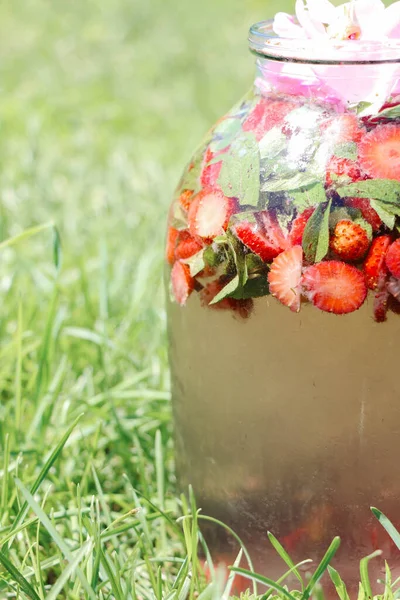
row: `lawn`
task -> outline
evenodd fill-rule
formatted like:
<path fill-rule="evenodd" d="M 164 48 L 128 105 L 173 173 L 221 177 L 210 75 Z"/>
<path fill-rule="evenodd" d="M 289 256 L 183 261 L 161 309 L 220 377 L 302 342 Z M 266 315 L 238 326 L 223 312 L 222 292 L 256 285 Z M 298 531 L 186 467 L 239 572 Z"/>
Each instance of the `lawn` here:
<path fill-rule="evenodd" d="M 0 102 L 1 209 L 0 232 L 0 373 L 2 400 L 0 410 L 1 478 L 0 487 L 0 598 L 39 599 L 191 599 L 206 586 L 193 553 L 197 540 L 196 522 L 175 520 L 190 511 L 175 486 L 162 274 L 164 229 L 169 199 L 183 165 L 206 129 L 244 93 L 253 80 L 253 59 L 247 51 L 247 28 L 252 22 L 271 16 L 282 3 L 259 0 L 204 0 L 197 2 L 150 0 L 71 0 L 20 0 L 0 4 L 1 93 Z M 219 598 L 217 586 L 207 589 L 202 598 Z M 193 578 L 187 577 L 191 558 Z"/>

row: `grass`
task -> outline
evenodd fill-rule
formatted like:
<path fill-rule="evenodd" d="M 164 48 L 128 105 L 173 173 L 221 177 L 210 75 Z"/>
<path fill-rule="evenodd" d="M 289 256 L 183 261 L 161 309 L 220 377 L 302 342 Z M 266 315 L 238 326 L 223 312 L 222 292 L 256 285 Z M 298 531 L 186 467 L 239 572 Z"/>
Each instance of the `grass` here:
<path fill-rule="evenodd" d="M 208 585 L 197 560 L 198 545 L 203 543 L 194 499 L 179 497 L 175 488 L 162 278 L 162 235 L 170 196 L 183 164 L 209 125 L 233 104 L 252 82 L 252 57 L 246 53 L 246 35 L 249 24 L 273 14 L 278 5 L 260 0 L 204 0 L 200 3 L 116 0 L 62 2 L 58 0 L 27 0 L 0 4 L 1 95 L 0 100 L 0 298 L 0 453 L 0 598 L 154 600 L 217 599 L 230 597 L 232 579 L 225 585 L 217 568 Z M 289 593 L 281 580 L 270 589 L 280 597 L 307 598 L 328 563 L 326 559 L 311 581 L 301 583 L 301 591 Z M 290 571 L 297 569 L 274 541 Z M 385 599 L 390 600 L 396 582 L 387 586 Z M 364 587 L 368 590 L 368 564 L 364 562 Z M 340 576 L 331 571 L 343 595 Z M 396 534 L 381 516 L 391 535 Z"/>

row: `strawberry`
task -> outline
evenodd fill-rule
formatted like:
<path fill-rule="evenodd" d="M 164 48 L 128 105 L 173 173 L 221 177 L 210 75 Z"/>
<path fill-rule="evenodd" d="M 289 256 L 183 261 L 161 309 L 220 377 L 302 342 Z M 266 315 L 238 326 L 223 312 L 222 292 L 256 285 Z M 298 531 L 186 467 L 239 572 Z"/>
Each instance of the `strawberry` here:
<path fill-rule="evenodd" d="M 367 289 L 363 273 L 355 267 L 340 261 L 324 261 L 311 266 L 306 269 L 303 276 L 302 283 L 308 297 L 314 305 L 324 311 L 336 314 L 344 314 L 352 312 L 360 308 L 364 301 L 367 295 Z"/>
<path fill-rule="evenodd" d="M 266 237 L 261 229 L 261 226 L 257 223 L 251 223 L 247 221 L 241 221 L 233 229 L 236 235 L 243 243 L 246 246 L 253 252 L 259 256 L 264 262 L 271 262 L 281 251 L 280 245 L 271 244 L 270 240 Z"/>
<path fill-rule="evenodd" d="M 301 245 L 304 232 L 307 223 L 314 211 L 314 207 L 306 209 L 300 214 L 295 218 L 292 224 L 289 236 L 290 243 L 293 245 Z"/>
<path fill-rule="evenodd" d="M 400 124 L 386 124 L 384 125 L 379 125 L 373 130 L 366 134 L 360 143 L 359 148 L 359 155 L 360 165 L 369 176 L 376 178 L 383 178 L 400 180 Z"/>
<path fill-rule="evenodd" d="M 266 133 L 274 127 L 282 125 L 286 116 L 297 106 L 294 103 L 287 101 L 263 97 L 247 117 L 243 124 L 243 131 L 250 131 L 254 133 L 257 141 L 260 141 Z"/>
<path fill-rule="evenodd" d="M 290 241 L 287 236 L 283 231 L 277 219 L 273 213 L 266 211 L 261 211 L 255 215 L 258 223 L 260 224 L 263 233 L 271 246 L 275 249 L 276 255 L 286 249 L 290 246 Z"/>
<path fill-rule="evenodd" d="M 194 280 L 191 276 L 189 266 L 179 261 L 176 261 L 171 271 L 171 280 L 172 290 L 177 303 L 183 307 L 194 288 Z"/>
<path fill-rule="evenodd" d="M 358 165 L 355 161 L 345 158 L 339 158 L 333 155 L 330 159 L 326 168 L 326 184 L 328 187 L 334 185 L 339 177 L 345 177 L 352 182 L 362 179 L 361 172 Z"/>
<path fill-rule="evenodd" d="M 400 279 L 395 278 L 391 277 L 388 282 L 387 284 L 387 288 L 390 293 L 396 300 L 400 301 Z"/>
<path fill-rule="evenodd" d="M 300 287 L 303 255 L 302 247 L 299 244 L 286 250 L 277 256 L 272 263 L 268 278 L 270 292 L 274 296 L 283 304 L 287 306 L 294 312 L 299 312 L 301 295 Z"/>
<path fill-rule="evenodd" d="M 342 260 L 349 261 L 356 261 L 362 258 L 366 253 L 370 244 L 367 233 L 362 226 L 350 220 L 344 220 L 346 219 L 338 221 L 330 239 L 330 247 Z"/>
<path fill-rule="evenodd" d="M 389 292 L 387 288 L 387 277 L 385 273 L 381 271 L 378 281 L 375 293 L 374 300 L 373 308 L 374 312 L 374 317 L 375 321 L 379 323 L 386 321 L 386 317 L 388 308 Z"/>
<path fill-rule="evenodd" d="M 165 257 L 168 263 L 171 265 L 174 263 L 175 257 L 175 249 L 178 236 L 180 232 L 175 228 L 170 226 L 168 229 L 167 234 L 166 246 Z"/>
<path fill-rule="evenodd" d="M 211 243 L 214 237 L 221 234 L 226 230 L 230 218 L 234 212 L 236 207 L 236 203 L 235 199 L 226 197 L 220 190 L 216 190 L 204 189 L 196 195 L 191 204 L 188 214 L 189 231 L 194 236 L 199 236 L 207 242 Z"/>
<path fill-rule="evenodd" d="M 198 252 L 203 248 L 203 245 L 197 236 L 195 239 L 186 229 L 178 233 L 177 243 L 175 251 L 175 257 L 177 260 L 189 258 Z"/>
<path fill-rule="evenodd" d="M 227 283 L 227 281 L 223 282 L 219 280 L 214 280 L 206 285 L 200 292 L 200 300 L 202 305 L 217 310 L 231 310 L 237 313 L 240 317 L 245 318 L 249 317 L 253 307 L 253 303 L 252 299 L 247 299 L 239 300 L 232 298 L 226 297 L 214 304 L 209 304 L 214 298 L 223 288 Z"/>
<path fill-rule="evenodd" d="M 370 289 L 376 289 L 381 273 L 386 271 L 385 260 L 386 254 L 390 245 L 391 239 L 389 235 L 383 235 L 377 237 L 373 240 L 368 254 L 364 264 L 364 271 L 367 284 Z"/>
<path fill-rule="evenodd" d="M 217 183 L 222 166 L 222 160 L 218 162 L 208 165 L 209 162 L 216 157 L 217 153 L 211 152 L 213 151 L 208 147 L 204 155 L 202 171 L 200 177 L 200 183 L 203 188 L 213 188 L 218 187 Z M 226 150 L 223 151 L 218 154 L 223 154 Z"/>
<path fill-rule="evenodd" d="M 386 266 L 387 266 L 391 274 L 396 278 L 400 278 L 400 239 L 398 239 L 391 244 L 385 258 L 386 262 Z"/>
<path fill-rule="evenodd" d="M 334 144 L 353 142 L 359 142 L 366 130 L 361 126 L 359 121 L 355 115 L 351 113 L 346 113 L 334 117 L 325 122 L 322 127 L 325 132 L 325 135 L 330 142 Z"/>
<path fill-rule="evenodd" d="M 179 197 L 179 201 L 182 207 L 185 211 L 188 211 L 194 194 L 193 190 L 186 189 L 184 190 L 183 190 Z"/>
<path fill-rule="evenodd" d="M 378 231 L 382 223 L 382 222 L 379 216 L 376 212 L 371 206 L 370 201 L 366 198 L 350 198 L 352 197 L 344 199 L 347 206 L 360 210 L 364 219 L 371 225 L 374 231 Z"/>

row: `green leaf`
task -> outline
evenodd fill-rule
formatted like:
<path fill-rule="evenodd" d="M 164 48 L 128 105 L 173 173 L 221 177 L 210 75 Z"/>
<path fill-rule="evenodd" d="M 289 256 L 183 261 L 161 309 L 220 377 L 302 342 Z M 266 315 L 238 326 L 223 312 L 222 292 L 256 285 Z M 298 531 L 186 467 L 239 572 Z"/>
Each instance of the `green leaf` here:
<path fill-rule="evenodd" d="M 183 190 L 187 189 L 196 192 L 200 190 L 200 176 L 202 169 L 203 158 L 206 147 L 203 143 L 200 149 L 198 150 L 193 159 L 190 163 L 188 163 L 176 189 L 175 196 L 179 196 Z"/>
<path fill-rule="evenodd" d="M 247 578 L 252 580 L 263 584 L 274 589 L 284 596 L 290 600 L 296 600 L 296 598 L 283 587 L 274 581 L 268 578 L 263 576 L 241 568 L 235 567 L 230 567 L 230 570 L 234 572 L 242 575 Z"/>
<path fill-rule="evenodd" d="M 283 561 L 287 564 L 299 581 L 301 585 L 301 589 L 303 590 L 303 580 L 298 570 L 295 566 L 294 563 L 289 555 L 274 535 L 270 532 L 267 533 L 270 542 Z"/>
<path fill-rule="evenodd" d="M 264 161 L 272 161 L 281 153 L 286 150 L 287 144 L 287 139 L 284 133 L 278 127 L 274 127 L 266 133 L 259 143 L 260 160 L 264 163 Z M 266 165 L 263 164 L 264 169 Z"/>
<path fill-rule="evenodd" d="M 343 142 L 334 146 L 333 155 L 339 158 L 343 158 L 352 160 L 356 160 L 358 156 L 358 148 L 356 142 Z"/>
<path fill-rule="evenodd" d="M 393 229 L 395 225 L 396 216 L 388 209 L 389 205 L 378 200 L 372 200 L 371 198 L 370 203 L 371 207 L 374 209 L 382 221 L 388 228 Z"/>
<path fill-rule="evenodd" d="M 264 274 L 259 276 L 250 278 L 249 277 L 243 287 L 239 287 L 229 296 L 235 299 L 246 299 L 265 296 L 269 294 L 269 287 L 267 278 Z"/>
<path fill-rule="evenodd" d="M 334 229 L 337 223 L 342 220 L 349 220 L 353 221 L 357 218 L 361 217 L 361 210 L 355 209 L 348 207 L 339 207 L 331 211 L 329 221 L 329 225 L 330 229 Z"/>
<path fill-rule="evenodd" d="M 316 206 L 327 201 L 324 187 L 322 183 L 318 182 L 305 187 L 301 187 L 298 189 L 290 191 L 288 194 L 292 200 L 297 209 L 301 212 L 307 208 Z"/>
<path fill-rule="evenodd" d="M 244 205 L 257 206 L 259 197 L 260 185 L 260 159 L 257 141 L 253 133 L 245 133 L 239 137 L 233 142 L 229 152 L 224 158 L 218 182 L 226 196 L 238 198 L 240 205 Z"/>
<path fill-rule="evenodd" d="M 276 178 L 271 178 L 264 181 L 260 191 L 269 192 L 287 191 L 296 190 L 302 187 L 310 186 L 317 183 L 320 183 L 320 177 L 316 174 L 309 171 L 297 172 L 291 175 L 286 178 L 277 176 Z"/>
<path fill-rule="evenodd" d="M 331 206 L 331 200 L 326 204 L 320 204 L 315 211 L 307 223 L 303 236 L 303 248 L 305 255 L 307 261 L 312 263 L 321 261 L 327 254 L 329 247 L 329 218 Z"/>
<path fill-rule="evenodd" d="M 210 150 L 213 152 L 218 152 L 223 150 L 229 146 L 237 135 L 241 130 L 242 123 L 240 118 L 228 116 L 219 123 L 217 125 L 213 131 L 213 139 L 210 144 Z"/>
<path fill-rule="evenodd" d="M 6 570 L 7 570 L 14 580 L 28 597 L 33 600 L 40 600 L 40 597 L 32 586 L 27 580 L 20 572 L 20 570 L 16 568 L 6 556 L 6 555 L 0 552 L 0 562 Z"/>
<path fill-rule="evenodd" d="M 170 225 L 176 229 L 181 230 L 186 229 L 188 225 L 187 224 L 187 216 L 183 208 L 177 199 L 175 200 L 171 206 L 170 217 Z"/>
<path fill-rule="evenodd" d="M 238 274 L 236 274 L 234 278 L 223 288 L 220 291 L 212 300 L 209 304 L 212 305 L 227 297 L 228 296 L 232 295 L 237 289 L 240 285 L 240 279 Z"/>
<path fill-rule="evenodd" d="M 302 600 L 308 600 L 314 588 L 319 581 L 326 570 L 333 557 L 337 551 L 340 545 L 340 537 L 335 537 L 329 547 L 317 568 L 312 576 L 309 581 L 307 587 L 306 587 L 302 596 Z"/>
<path fill-rule="evenodd" d="M 373 596 L 369 575 L 368 568 L 368 564 L 370 560 L 376 557 L 381 556 L 382 552 L 381 550 L 377 550 L 366 557 L 364 557 L 360 562 L 360 575 L 361 581 L 367 600 L 372 600 Z"/>
<path fill-rule="evenodd" d="M 379 112 L 376 116 L 376 118 L 380 118 L 384 117 L 386 119 L 396 119 L 400 118 L 400 103 L 395 106 L 389 107 Z"/>
<path fill-rule="evenodd" d="M 381 524 L 397 547 L 400 551 L 400 534 L 396 528 L 388 518 L 381 511 L 374 507 L 371 507 L 371 511 L 378 520 L 380 524 Z"/>
<path fill-rule="evenodd" d="M 215 251 L 213 247 L 210 245 L 203 250 L 203 257 L 204 261 L 208 266 L 215 267 L 219 265 L 224 260 L 223 253 L 220 251 Z"/>
<path fill-rule="evenodd" d="M 345 583 L 344 583 L 339 574 L 331 565 L 328 565 L 328 572 L 333 583 L 340 600 L 350 600 Z"/>
<path fill-rule="evenodd" d="M 53 229 L 53 251 L 54 263 L 57 270 L 61 269 L 62 259 L 62 250 L 61 239 L 59 231 L 56 225 Z"/>
<path fill-rule="evenodd" d="M 205 267 L 204 255 L 204 251 L 203 249 L 198 252 L 192 256 L 187 259 L 183 260 L 182 262 L 188 265 L 190 269 L 190 273 L 192 277 L 196 277 Z"/>
<path fill-rule="evenodd" d="M 246 254 L 245 259 L 245 261 L 248 274 L 249 273 L 251 273 L 255 271 L 265 271 L 266 269 L 266 265 L 264 261 L 257 255 L 252 253 Z"/>
<path fill-rule="evenodd" d="M 342 198 L 351 197 L 370 198 L 393 204 L 400 205 L 400 181 L 388 179 L 374 179 L 361 181 L 340 187 L 336 191 Z"/>

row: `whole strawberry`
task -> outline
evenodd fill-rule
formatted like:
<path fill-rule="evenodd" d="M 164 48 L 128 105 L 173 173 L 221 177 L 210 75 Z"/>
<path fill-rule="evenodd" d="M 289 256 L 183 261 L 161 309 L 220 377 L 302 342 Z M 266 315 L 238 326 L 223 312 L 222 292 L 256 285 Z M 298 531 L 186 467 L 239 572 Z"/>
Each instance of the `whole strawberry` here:
<path fill-rule="evenodd" d="M 350 262 L 358 261 L 365 256 L 370 244 L 369 239 L 366 231 L 362 226 L 350 220 L 339 220 L 335 227 L 330 240 L 330 248 L 343 260 Z"/>

